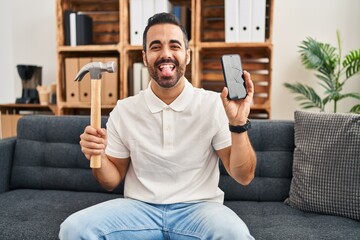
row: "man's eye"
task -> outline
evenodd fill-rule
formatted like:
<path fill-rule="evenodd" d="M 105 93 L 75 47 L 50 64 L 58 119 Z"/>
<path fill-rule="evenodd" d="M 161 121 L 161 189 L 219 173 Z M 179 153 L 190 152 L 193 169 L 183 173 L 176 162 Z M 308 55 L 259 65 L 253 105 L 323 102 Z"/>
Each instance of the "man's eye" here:
<path fill-rule="evenodd" d="M 174 49 L 180 49 L 180 46 L 178 45 L 172 45 L 171 48 Z"/>
<path fill-rule="evenodd" d="M 153 50 L 157 50 L 161 48 L 158 46 L 153 46 L 149 49 Z"/>

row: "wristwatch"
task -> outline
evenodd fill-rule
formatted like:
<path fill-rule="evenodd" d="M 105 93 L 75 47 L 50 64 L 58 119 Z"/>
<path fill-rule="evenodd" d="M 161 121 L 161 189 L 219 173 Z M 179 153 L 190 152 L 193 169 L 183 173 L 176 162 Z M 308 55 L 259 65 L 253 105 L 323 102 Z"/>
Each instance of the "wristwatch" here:
<path fill-rule="evenodd" d="M 247 121 L 244 125 L 240 125 L 234 126 L 229 124 L 229 129 L 231 132 L 238 133 L 242 133 L 250 129 L 251 127 L 251 123 L 248 119 Z"/>

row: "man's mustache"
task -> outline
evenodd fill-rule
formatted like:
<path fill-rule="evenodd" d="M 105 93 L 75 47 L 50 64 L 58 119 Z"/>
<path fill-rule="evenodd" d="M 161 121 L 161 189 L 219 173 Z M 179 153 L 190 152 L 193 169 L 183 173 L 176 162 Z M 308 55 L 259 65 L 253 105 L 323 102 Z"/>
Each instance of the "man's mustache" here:
<path fill-rule="evenodd" d="M 178 61 L 174 59 L 169 59 L 169 58 L 167 59 L 161 59 L 155 62 L 155 67 L 157 67 L 161 64 L 167 63 L 171 63 L 175 65 L 175 66 L 179 66 L 179 65 Z"/>

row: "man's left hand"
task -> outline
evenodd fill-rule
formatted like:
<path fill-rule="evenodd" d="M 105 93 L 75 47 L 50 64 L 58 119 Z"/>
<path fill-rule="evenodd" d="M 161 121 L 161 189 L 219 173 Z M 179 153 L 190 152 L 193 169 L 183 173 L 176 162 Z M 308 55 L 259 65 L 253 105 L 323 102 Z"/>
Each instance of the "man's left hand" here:
<path fill-rule="evenodd" d="M 250 107 L 253 100 L 254 90 L 254 86 L 249 73 L 245 70 L 243 73 L 245 81 L 246 91 L 247 89 L 247 95 L 244 99 L 236 100 L 230 100 L 227 98 L 228 92 L 227 86 L 226 88 L 225 86 L 221 94 L 221 97 L 223 104 L 225 110 L 229 121 L 229 124 L 234 126 L 247 124 L 246 123 L 250 112 Z"/>

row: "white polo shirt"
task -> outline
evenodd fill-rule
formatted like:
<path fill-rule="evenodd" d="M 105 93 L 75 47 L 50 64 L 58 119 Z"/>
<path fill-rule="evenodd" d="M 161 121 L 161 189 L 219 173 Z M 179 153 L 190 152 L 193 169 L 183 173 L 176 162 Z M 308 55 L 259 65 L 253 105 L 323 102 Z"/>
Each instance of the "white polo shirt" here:
<path fill-rule="evenodd" d="M 118 101 L 116 106 L 110 115 L 107 125 L 108 140 L 106 154 L 116 158 L 132 158 L 125 180 L 124 197 L 136 199 L 149 203 L 168 204 L 182 202 L 207 201 L 223 202 L 224 194 L 218 187 L 219 177 L 218 157 L 215 151 L 231 145 L 231 135 L 228 129 L 228 120 L 218 93 L 195 88 L 186 80 L 185 88 L 175 101 L 168 105 L 159 99 L 152 91 L 150 87 L 135 96 Z"/>

